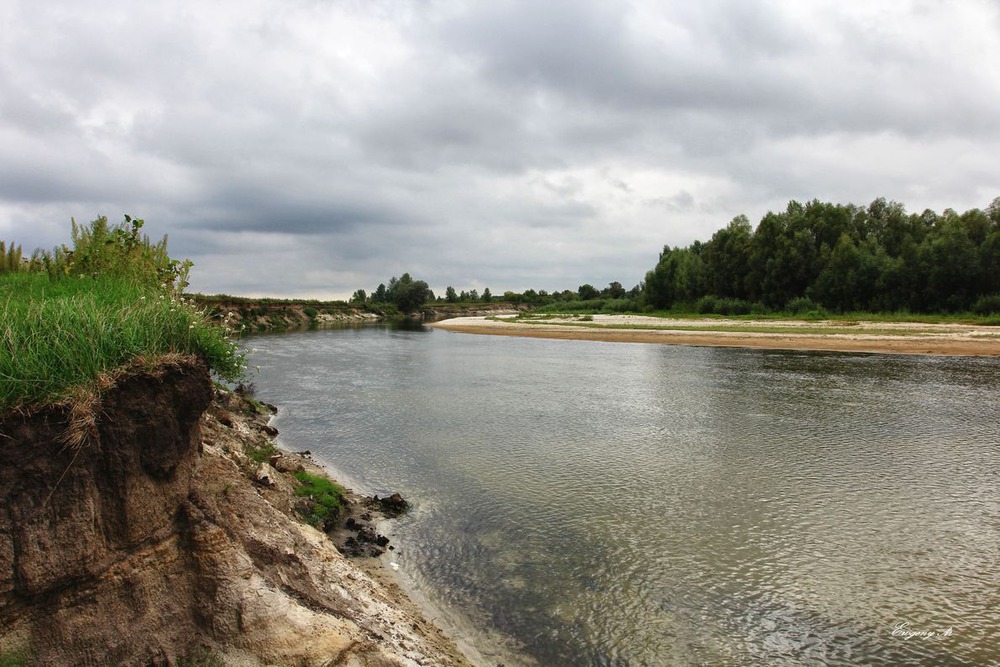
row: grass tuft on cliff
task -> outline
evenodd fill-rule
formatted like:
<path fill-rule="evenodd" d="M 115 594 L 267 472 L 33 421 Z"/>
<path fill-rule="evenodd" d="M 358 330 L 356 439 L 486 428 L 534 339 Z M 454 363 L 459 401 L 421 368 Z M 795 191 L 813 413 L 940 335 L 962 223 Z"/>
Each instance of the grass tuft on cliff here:
<path fill-rule="evenodd" d="M 53 253 L 36 252 L 32 259 L 0 272 L 0 413 L 63 401 L 97 386 L 102 375 L 137 359 L 151 359 L 172 353 L 191 354 L 202 357 L 220 378 L 231 381 L 241 380 L 245 367 L 244 355 L 231 339 L 232 331 L 211 321 L 181 293 L 190 263 L 171 260 L 165 253 L 166 239 L 155 245 L 137 233 L 143 222 L 126 217 L 126 224 L 111 227 L 103 217 L 88 227 L 73 226 L 74 248 L 59 247 Z"/>
<path fill-rule="evenodd" d="M 343 508 L 345 492 L 344 488 L 325 477 L 301 471 L 292 473 L 301 485 L 295 490 L 297 496 L 308 499 L 310 503 L 299 510 L 304 519 L 313 526 L 324 529 L 330 527 Z"/>

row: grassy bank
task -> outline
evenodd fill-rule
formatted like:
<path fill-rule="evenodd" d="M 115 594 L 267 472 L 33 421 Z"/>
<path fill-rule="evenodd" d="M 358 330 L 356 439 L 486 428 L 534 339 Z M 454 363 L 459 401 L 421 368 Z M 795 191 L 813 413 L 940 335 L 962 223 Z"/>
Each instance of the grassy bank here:
<path fill-rule="evenodd" d="M 244 368 L 243 355 L 229 338 L 232 332 L 211 322 L 182 295 L 176 281 L 162 270 L 177 265 L 164 255 L 159 265 L 141 266 L 149 257 L 141 249 L 154 247 L 139 236 L 115 235 L 113 226 L 107 239 L 100 239 L 102 253 L 115 258 L 102 264 L 65 261 L 54 270 L 24 264 L 0 275 L 0 412 L 65 400 L 96 387 L 102 375 L 137 359 L 151 359 L 171 353 L 192 354 L 202 357 L 219 377 L 229 380 L 239 380 Z M 84 257 L 87 245 L 78 241 L 73 252 L 64 247 L 49 257 Z M 132 243 L 116 242 L 135 238 Z"/>

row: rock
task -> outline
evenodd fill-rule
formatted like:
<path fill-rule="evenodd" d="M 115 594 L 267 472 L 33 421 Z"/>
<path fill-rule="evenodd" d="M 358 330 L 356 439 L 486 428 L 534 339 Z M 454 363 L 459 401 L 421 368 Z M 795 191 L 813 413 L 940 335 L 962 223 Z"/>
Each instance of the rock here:
<path fill-rule="evenodd" d="M 398 493 L 394 493 L 387 498 L 380 498 L 377 495 L 373 496 L 372 501 L 381 512 L 387 516 L 392 517 L 397 517 L 409 510 L 409 503 Z"/>
<path fill-rule="evenodd" d="M 257 469 L 255 475 L 255 481 L 259 484 L 263 486 L 269 487 L 274 485 L 276 477 L 278 474 L 277 470 L 267 463 L 261 463 Z"/>

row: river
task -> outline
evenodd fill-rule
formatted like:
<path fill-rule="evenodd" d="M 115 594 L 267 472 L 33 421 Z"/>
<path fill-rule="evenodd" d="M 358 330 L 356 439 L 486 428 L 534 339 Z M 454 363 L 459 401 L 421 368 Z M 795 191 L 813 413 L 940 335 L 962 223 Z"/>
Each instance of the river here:
<path fill-rule="evenodd" d="M 279 405 L 280 442 L 292 449 L 306 449 L 356 490 L 369 493 L 400 492 L 415 504 L 412 512 L 391 526 L 395 551 L 388 553 L 412 593 L 438 611 L 438 620 L 491 665 L 979 665 L 1000 663 L 1000 359 L 990 358 L 891 356 L 551 340 L 459 334 L 423 328 L 367 327 L 258 336 L 250 340 L 258 397 Z"/>

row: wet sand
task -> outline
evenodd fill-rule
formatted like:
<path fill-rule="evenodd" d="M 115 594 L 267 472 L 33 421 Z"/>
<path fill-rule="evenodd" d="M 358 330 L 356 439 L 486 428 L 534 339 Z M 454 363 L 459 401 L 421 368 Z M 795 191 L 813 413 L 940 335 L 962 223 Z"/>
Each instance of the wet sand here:
<path fill-rule="evenodd" d="M 1000 327 L 954 324 L 812 321 L 785 320 L 781 321 L 757 321 L 714 319 L 672 319 L 633 315 L 594 315 L 591 322 L 578 317 L 520 320 L 512 318 L 463 317 L 433 322 L 429 326 L 453 332 L 563 339 L 711 346 L 901 354 L 965 356 L 1000 356 Z M 817 328 L 836 329 L 829 333 L 816 333 Z M 762 331 L 746 331 L 747 328 L 766 329 Z"/>

